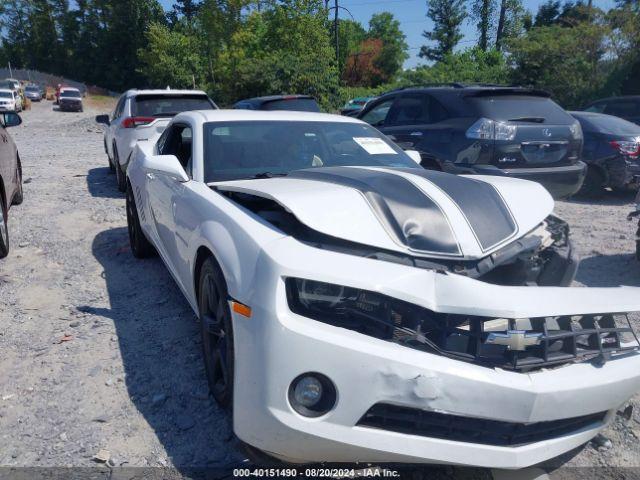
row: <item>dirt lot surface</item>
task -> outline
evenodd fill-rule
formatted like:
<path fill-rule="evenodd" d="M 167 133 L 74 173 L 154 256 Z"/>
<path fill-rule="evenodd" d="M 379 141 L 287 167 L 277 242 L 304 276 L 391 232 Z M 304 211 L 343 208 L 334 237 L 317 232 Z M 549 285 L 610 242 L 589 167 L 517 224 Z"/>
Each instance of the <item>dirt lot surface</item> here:
<path fill-rule="evenodd" d="M 187 474 L 188 467 L 232 467 L 245 459 L 230 428 L 228 417 L 209 399 L 201 359 L 198 328 L 194 316 L 159 259 L 137 261 L 131 256 L 128 244 L 123 195 L 117 192 L 114 175 L 109 175 L 102 142 L 102 129 L 92 121 L 98 110 L 88 106 L 83 113 L 60 113 L 47 101 L 24 113 L 24 124 L 9 131 L 19 146 L 23 167 L 25 202 L 10 211 L 11 254 L 0 265 L 0 466 L 97 466 L 96 456 L 102 449 L 109 466 L 177 467 L 176 478 Z M 573 238 L 583 258 L 576 283 L 586 286 L 640 285 L 640 265 L 633 259 L 634 225 L 624 219 L 632 205 L 632 196 L 610 194 L 596 202 L 560 201 L 556 211 L 572 225 Z M 629 420 L 620 414 L 601 438 L 561 461 L 573 466 L 611 466 L 640 467 L 640 397 L 635 397 Z M 451 468 L 439 473 L 453 475 Z"/>

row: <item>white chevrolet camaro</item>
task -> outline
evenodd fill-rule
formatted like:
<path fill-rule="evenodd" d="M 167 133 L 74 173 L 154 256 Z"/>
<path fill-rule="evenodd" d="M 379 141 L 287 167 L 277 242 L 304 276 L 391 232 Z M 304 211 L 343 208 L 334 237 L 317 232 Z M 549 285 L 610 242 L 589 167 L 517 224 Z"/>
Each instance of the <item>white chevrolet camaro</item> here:
<path fill-rule="evenodd" d="M 234 433 L 250 446 L 286 461 L 447 463 L 513 469 L 535 464 L 585 443 L 600 431 L 621 405 L 640 389 L 640 352 L 626 312 L 640 311 L 640 288 L 568 288 L 577 266 L 565 222 L 552 215 L 553 199 L 539 184 L 511 178 L 457 176 L 421 169 L 407 154 L 371 126 L 352 118 L 313 113 L 210 110 L 180 113 L 158 139 L 139 143 L 127 172 L 127 213 L 132 251 L 137 258 L 158 253 L 201 321 L 204 357 L 210 387 L 218 403 L 233 410 Z"/>

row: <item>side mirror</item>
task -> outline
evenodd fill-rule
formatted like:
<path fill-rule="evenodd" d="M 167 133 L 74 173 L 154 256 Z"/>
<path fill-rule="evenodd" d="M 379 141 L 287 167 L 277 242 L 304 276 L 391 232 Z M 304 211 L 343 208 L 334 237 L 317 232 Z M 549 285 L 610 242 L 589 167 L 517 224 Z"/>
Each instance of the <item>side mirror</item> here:
<path fill-rule="evenodd" d="M 185 182 L 189 181 L 189 178 L 178 159 L 175 155 L 157 155 L 153 156 L 144 156 L 143 167 L 150 172 L 170 177 L 179 182 Z"/>
<path fill-rule="evenodd" d="M 95 117 L 95 121 L 98 123 L 108 125 L 106 126 L 110 125 L 110 123 L 109 116 L 105 114 L 101 114 L 103 115 L 98 115 Z"/>
<path fill-rule="evenodd" d="M 418 164 L 420 165 L 422 160 L 419 152 L 415 150 L 405 150 L 405 153 L 413 160 Z"/>
<path fill-rule="evenodd" d="M 22 118 L 17 113 L 13 112 L 4 112 L 2 115 L 2 125 L 6 128 L 17 126 L 22 123 Z"/>

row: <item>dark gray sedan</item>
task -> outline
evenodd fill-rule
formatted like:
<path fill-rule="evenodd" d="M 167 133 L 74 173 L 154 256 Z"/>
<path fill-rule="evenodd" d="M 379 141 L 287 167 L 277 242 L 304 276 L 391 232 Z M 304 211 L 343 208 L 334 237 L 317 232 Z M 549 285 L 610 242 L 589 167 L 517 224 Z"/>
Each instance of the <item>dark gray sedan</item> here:
<path fill-rule="evenodd" d="M 601 193 L 605 187 L 615 190 L 625 190 L 631 188 L 637 188 L 637 179 L 640 174 L 640 126 L 615 116 L 590 112 L 569 112 L 580 122 L 584 137 L 584 144 L 582 160 L 588 165 L 588 171 L 580 193 L 591 196 Z"/>

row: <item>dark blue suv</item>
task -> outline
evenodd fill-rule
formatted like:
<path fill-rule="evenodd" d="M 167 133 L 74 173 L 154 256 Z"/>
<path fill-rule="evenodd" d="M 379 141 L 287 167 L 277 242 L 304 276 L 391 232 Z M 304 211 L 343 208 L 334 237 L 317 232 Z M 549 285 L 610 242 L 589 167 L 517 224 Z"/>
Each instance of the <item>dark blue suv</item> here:
<path fill-rule="evenodd" d="M 417 150 L 421 153 L 423 167 L 453 173 L 510 176 L 536 181 L 544 185 L 555 198 L 569 197 L 580 189 L 586 173 L 586 166 L 581 160 L 583 137 L 579 122 L 550 99 L 549 93 L 518 87 L 452 84 L 446 86 L 412 87 L 391 91 L 368 103 L 358 117 L 374 126 L 406 150 Z"/>

